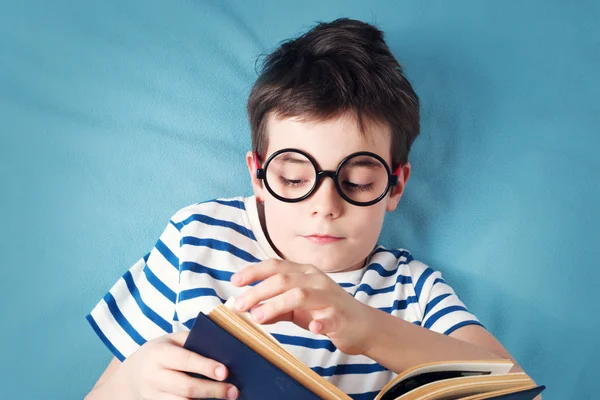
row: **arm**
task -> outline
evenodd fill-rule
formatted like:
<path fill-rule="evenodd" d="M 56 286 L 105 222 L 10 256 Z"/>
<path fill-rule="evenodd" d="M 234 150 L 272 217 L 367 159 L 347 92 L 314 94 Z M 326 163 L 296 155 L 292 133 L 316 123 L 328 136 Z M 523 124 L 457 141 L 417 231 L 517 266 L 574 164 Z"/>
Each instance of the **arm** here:
<path fill-rule="evenodd" d="M 495 359 L 504 358 L 489 349 L 451 336 L 447 336 L 418 326 L 399 318 L 375 309 L 368 313 L 369 323 L 363 325 L 369 328 L 369 344 L 364 355 L 376 361 L 385 367 L 397 373 L 401 372 L 412 366 L 429 362 L 453 360 L 459 359 L 470 360 Z M 457 330 L 455 333 L 461 330 L 469 326 Z"/>
<path fill-rule="evenodd" d="M 122 363 L 114 356 L 94 386 L 92 390 L 85 398 L 85 400 L 92 400 L 95 398 L 100 398 L 103 397 L 97 393 L 103 389 L 100 389 L 103 385 L 114 373 L 119 367 Z"/>

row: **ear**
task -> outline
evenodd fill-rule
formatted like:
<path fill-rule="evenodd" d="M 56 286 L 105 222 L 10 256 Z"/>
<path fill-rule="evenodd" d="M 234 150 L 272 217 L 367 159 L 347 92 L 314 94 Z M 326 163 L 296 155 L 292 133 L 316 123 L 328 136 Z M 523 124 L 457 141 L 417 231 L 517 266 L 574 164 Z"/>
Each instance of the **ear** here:
<path fill-rule="evenodd" d="M 391 212 L 395 210 L 399 203 L 410 175 L 411 170 L 411 166 L 408 161 L 400 170 L 398 178 L 398 183 L 391 189 L 391 193 L 386 207 L 386 211 Z"/>
<path fill-rule="evenodd" d="M 251 150 L 246 153 L 246 161 L 251 180 L 253 191 L 257 201 L 262 203 L 264 200 L 264 194 L 263 196 L 264 186 L 262 181 L 257 178 L 256 171 L 257 171 L 256 164 L 254 160 L 254 154 Z"/>

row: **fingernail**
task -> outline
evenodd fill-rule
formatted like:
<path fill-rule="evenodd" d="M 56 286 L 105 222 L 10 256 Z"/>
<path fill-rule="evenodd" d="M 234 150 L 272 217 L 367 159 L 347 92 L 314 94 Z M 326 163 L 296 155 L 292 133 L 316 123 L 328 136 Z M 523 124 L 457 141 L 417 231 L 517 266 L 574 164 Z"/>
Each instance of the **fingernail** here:
<path fill-rule="evenodd" d="M 253 319 L 257 322 L 260 322 L 263 318 L 264 316 L 262 310 L 259 308 L 252 311 L 252 315 Z"/>
<path fill-rule="evenodd" d="M 227 399 L 229 400 L 233 400 L 237 399 L 237 391 L 236 387 L 231 386 L 227 391 Z"/>
<path fill-rule="evenodd" d="M 235 274 L 231 276 L 231 282 L 236 285 L 241 283 L 241 277 L 239 275 Z"/>
<path fill-rule="evenodd" d="M 321 332 L 323 328 L 323 324 L 321 322 L 317 321 L 315 321 L 314 326 L 315 331 L 316 329 L 316 333 L 317 333 Z"/>
<path fill-rule="evenodd" d="M 226 370 L 224 366 L 218 366 L 215 370 L 215 374 L 218 379 L 224 379 L 226 375 Z"/>
<path fill-rule="evenodd" d="M 235 304 L 236 308 L 240 311 L 243 311 L 245 307 L 245 305 L 243 299 L 239 298 L 237 300 L 236 298 Z"/>

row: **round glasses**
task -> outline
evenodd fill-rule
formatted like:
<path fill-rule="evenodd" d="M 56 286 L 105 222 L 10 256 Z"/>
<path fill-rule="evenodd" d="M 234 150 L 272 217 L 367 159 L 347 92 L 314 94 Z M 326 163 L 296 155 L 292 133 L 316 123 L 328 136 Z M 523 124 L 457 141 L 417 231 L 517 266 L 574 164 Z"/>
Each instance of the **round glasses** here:
<path fill-rule="evenodd" d="M 316 189 L 323 178 L 328 176 L 333 179 L 338 192 L 343 199 L 351 204 L 358 206 L 367 206 L 375 204 L 385 197 L 390 188 L 397 184 L 400 165 L 393 175 L 389 166 L 379 155 L 369 152 L 360 152 L 354 153 L 344 158 L 335 171 L 327 171 L 319 170 L 315 161 L 307 154 L 300 150 L 294 149 L 284 149 L 274 152 L 266 161 L 263 168 L 259 167 L 258 154 L 254 154 L 257 169 L 256 174 L 258 179 L 263 180 L 267 189 L 271 195 L 281 201 L 292 203 L 301 201 L 309 197 Z"/>

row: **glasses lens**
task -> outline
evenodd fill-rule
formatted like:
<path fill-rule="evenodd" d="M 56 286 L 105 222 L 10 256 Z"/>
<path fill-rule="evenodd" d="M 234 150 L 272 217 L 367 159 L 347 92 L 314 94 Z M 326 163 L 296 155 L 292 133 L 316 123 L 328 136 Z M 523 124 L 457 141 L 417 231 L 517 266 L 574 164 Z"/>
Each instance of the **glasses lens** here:
<path fill-rule="evenodd" d="M 269 186 L 276 194 L 286 199 L 293 200 L 298 199 L 304 196 L 313 188 L 316 178 L 316 171 L 309 159 L 301 154 L 294 152 L 285 152 L 278 155 L 270 161 L 266 169 L 266 179 Z"/>
<path fill-rule="evenodd" d="M 376 158 L 365 155 L 359 155 L 346 160 L 339 172 L 338 179 L 340 187 L 346 196 L 352 200 L 359 203 L 366 203 L 377 199 L 387 190 L 388 182 L 388 172 L 384 164 Z"/>

